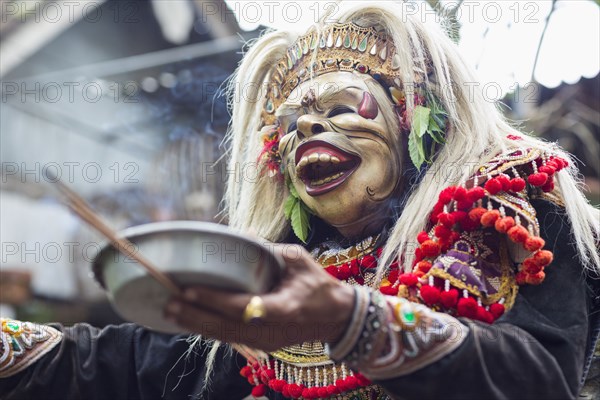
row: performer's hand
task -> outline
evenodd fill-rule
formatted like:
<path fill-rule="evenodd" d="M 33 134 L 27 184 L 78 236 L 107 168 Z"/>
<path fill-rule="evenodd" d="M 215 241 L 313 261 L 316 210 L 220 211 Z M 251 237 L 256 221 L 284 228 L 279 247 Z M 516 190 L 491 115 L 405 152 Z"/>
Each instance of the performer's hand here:
<path fill-rule="evenodd" d="M 283 278 L 273 292 L 261 295 L 266 311 L 266 316 L 257 323 L 243 323 L 242 317 L 245 309 L 253 296 L 196 286 L 185 289 L 183 299 L 172 298 L 165 310 L 165 315 L 184 330 L 231 343 L 238 343 L 266 351 L 272 351 L 287 345 L 296 344 L 311 340 L 320 340 L 331 343 L 340 339 L 350 320 L 354 302 L 354 292 L 352 288 L 332 278 L 302 247 L 294 245 L 276 245 L 275 250 L 285 260 L 286 266 Z"/>

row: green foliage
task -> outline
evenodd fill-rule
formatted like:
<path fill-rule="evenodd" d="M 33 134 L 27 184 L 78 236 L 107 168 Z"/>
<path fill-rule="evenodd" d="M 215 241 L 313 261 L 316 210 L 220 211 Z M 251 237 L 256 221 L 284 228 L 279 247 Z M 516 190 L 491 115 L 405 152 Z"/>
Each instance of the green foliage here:
<path fill-rule="evenodd" d="M 302 242 L 306 243 L 310 227 L 310 219 L 311 211 L 302 201 L 299 196 L 297 191 L 289 178 L 287 184 L 290 193 L 284 205 L 284 212 L 286 219 L 290 220 L 293 232 Z"/>
<path fill-rule="evenodd" d="M 418 170 L 423 163 L 427 161 L 427 156 L 425 151 L 423 137 L 427 132 L 431 109 L 419 105 L 414 109 L 411 130 L 409 137 L 409 153 L 411 160 Z"/>
<path fill-rule="evenodd" d="M 435 151 L 435 143 L 441 145 L 445 143 L 445 131 L 447 114 L 434 96 L 428 93 L 427 98 L 427 107 L 420 105 L 416 106 L 414 110 L 408 144 L 409 155 L 414 165 L 419 169 L 423 163 L 431 163 L 431 157 Z M 428 154 L 425 144 L 424 135 L 429 135 L 434 142 L 434 144 Z"/>

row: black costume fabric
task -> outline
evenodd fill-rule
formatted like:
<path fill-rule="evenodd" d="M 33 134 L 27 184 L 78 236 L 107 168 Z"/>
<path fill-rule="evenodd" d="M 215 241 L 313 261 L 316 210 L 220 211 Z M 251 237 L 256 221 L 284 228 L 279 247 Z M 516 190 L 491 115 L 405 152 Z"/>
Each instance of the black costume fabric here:
<path fill-rule="evenodd" d="M 111 326 L 101 330 L 82 323 L 68 329 L 55 324 L 51 325 L 64 333 L 62 342 L 35 364 L 19 374 L 5 379 L 0 379 L 0 398 L 8 400 L 18 399 L 71 400 L 100 400 L 135 399 L 143 400 L 172 399 L 191 400 L 196 399 L 217 400 L 242 399 L 252 390 L 247 381 L 239 375 L 239 369 L 246 363 L 245 359 L 237 354 L 229 354 L 221 348 L 217 356 L 218 361 L 211 379 L 211 390 L 202 392 L 207 354 L 200 347 L 186 359 L 184 354 L 189 347 L 185 336 L 175 336 L 153 332 L 134 324 Z"/>
<path fill-rule="evenodd" d="M 587 363 L 593 351 L 598 325 L 594 316 L 598 292 L 596 279 L 585 273 L 580 265 L 564 210 L 547 201 L 535 200 L 531 203 L 537 210 L 542 236 L 554 254 L 554 261 L 548 269 L 546 278 L 542 285 L 521 287 L 513 308 L 492 325 L 461 319 L 470 328 L 469 336 L 458 349 L 441 360 L 407 376 L 378 382 L 392 398 L 413 399 L 573 399 L 578 396 Z M 0 391 L 3 399 L 217 399 L 231 400 L 245 398 L 252 387 L 238 374 L 245 361 L 241 356 L 220 349 L 210 389 L 202 393 L 206 355 L 201 346 L 187 359 L 183 356 L 189 346 L 184 336 L 173 336 L 152 332 L 132 324 L 109 327 L 101 330 L 83 324 L 70 328 L 60 328 L 64 335 L 62 343 L 34 365 L 17 375 L 0 381 Z M 274 399 L 283 397 L 268 395 Z"/>

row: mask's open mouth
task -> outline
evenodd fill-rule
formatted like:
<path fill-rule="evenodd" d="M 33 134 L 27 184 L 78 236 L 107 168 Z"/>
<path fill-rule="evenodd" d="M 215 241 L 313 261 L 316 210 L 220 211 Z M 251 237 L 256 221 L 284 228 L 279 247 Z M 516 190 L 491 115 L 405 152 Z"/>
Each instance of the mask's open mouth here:
<path fill-rule="evenodd" d="M 311 196 L 316 196 L 321 195 L 333 190 L 344 182 L 357 168 L 361 161 L 360 157 L 349 153 L 327 142 L 320 140 L 313 140 L 304 143 L 297 148 L 295 157 L 296 171 L 298 178 L 304 182 L 307 194 Z"/>

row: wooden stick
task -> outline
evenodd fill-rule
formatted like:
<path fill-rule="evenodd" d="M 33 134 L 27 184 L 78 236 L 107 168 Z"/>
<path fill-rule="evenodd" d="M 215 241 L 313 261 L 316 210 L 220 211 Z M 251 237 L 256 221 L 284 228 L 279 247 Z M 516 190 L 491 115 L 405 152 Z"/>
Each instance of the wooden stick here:
<path fill-rule="evenodd" d="M 56 184 L 62 194 L 64 194 L 69 202 L 69 206 L 75 213 L 109 240 L 116 249 L 126 256 L 131 258 L 138 262 L 155 280 L 170 291 L 174 295 L 181 295 L 181 289 L 165 274 L 159 270 L 148 260 L 141 254 L 135 250 L 137 250 L 134 244 L 127 239 L 118 237 L 117 233 L 106 224 L 99 215 L 93 211 L 86 201 L 64 184 L 56 177 L 51 177 L 50 181 Z"/>

